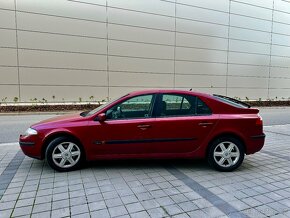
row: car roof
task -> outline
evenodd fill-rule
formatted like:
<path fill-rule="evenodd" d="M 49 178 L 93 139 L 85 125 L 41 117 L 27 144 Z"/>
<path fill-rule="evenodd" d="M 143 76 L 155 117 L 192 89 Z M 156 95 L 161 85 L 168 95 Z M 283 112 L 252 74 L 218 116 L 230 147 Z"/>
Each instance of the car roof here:
<path fill-rule="evenodd" d="M 139 95 L 150 94 L 161 93 L 178 94 L 186 94 L 200 96 L 211 97 L 213 97 L 209 94 L 198 92 L 186 90 L 170 89 L 149 89 L 151 90 L 146 90 L 134 91 L 128 94 L 131 96 Z"/>

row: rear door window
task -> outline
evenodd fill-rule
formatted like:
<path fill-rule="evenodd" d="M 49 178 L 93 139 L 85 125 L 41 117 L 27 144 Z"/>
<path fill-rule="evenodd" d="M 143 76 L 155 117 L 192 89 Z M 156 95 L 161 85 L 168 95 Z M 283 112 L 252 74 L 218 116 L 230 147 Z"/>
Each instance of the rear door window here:
<path fill-rule="evenodd" d="M 202 115 L 211 114 L 211 110 L 210 109 L 202 100 L 195 96 L 190 95 L 174 94 L 162 94 L 160 101 L 159 109 L 156 116 L 161 117 L 182 116 L 191 116 Z"/>

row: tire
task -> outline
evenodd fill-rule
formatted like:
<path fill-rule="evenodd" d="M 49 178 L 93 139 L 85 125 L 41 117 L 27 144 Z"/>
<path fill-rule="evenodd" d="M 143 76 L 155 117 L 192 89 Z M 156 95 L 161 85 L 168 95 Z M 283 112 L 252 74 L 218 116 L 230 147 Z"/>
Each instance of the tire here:
<path fill-rule="evenodd" d="M 50 167 L 57 171 L 62 172 L 66 172 L 75 170 L 80 168 L 84 158 L 84 153 L 83 149 L 80 144 L 71 138 L 69 137 L 58 137 L 50 142 L 46 150 L 45 154 L 46 160 Z"/>
<path fill-rule="evenodd" d="M 244 147 L 241 141 L 233 137 L 222 137 L 213 141 L 210 145 L 208 154 L 207 158 L 209 165 L 219 171 L 225 172 L 229 172 L 234 170 L 238 168 L 242 163 L 244 159 L 245 152 Z"/>

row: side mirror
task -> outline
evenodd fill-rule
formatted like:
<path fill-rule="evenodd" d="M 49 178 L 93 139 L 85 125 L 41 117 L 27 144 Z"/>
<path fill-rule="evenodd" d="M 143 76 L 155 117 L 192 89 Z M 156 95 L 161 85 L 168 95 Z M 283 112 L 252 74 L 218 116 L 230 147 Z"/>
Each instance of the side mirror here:
<path fill-rule="evenodd" d="M 102 113 L 97 116 L 97 120 L 100 122 L 104 122 L 106 119 L 106 114 L 104 113 Z"/>

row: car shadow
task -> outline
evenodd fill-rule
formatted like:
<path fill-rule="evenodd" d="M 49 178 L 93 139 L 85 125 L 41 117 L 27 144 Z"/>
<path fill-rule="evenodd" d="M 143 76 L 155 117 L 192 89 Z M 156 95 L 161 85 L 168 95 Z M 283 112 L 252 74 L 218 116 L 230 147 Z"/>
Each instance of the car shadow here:
<path fill-rule="evenodd" d="M 201 171 L 205 173 L 215 173 L 224 174 L 216 170 L 209 166 L 208 162 L 204 159 L 117 159 L 115 160 L 102 160 L 88 161 L 83 163 L 80 170 L 91 170 L 95 171 L 108 170 L 140 170 L 155 171 L 167 169 L 174 169 L 195 171 L 196 172 Z M 244 163 L 237 169 L 232 172 L 239 173 L 250 172 L 257 167 L 257 162 L 252 163 L 252 160 L 245 158 Z M 34 163 L 33 164 L 34 167 L 39 169 L 43 167 L 45 171 L 55 171 L 49 167 L 46 161 L 36 160 L 32 159 Z M 229 172 L 224 172 L 226 174 Z"/>
<path fill-rule="evenodd" d="M 124 160 L 102 160 L 92 161 L 84 163 L 82 169 L 117 169 L 151 169 L 178 168 L 196 170 L 211 170 L 211 169 L 206 160 L 201 160 L 181 159 L 128 159 Z"/>

